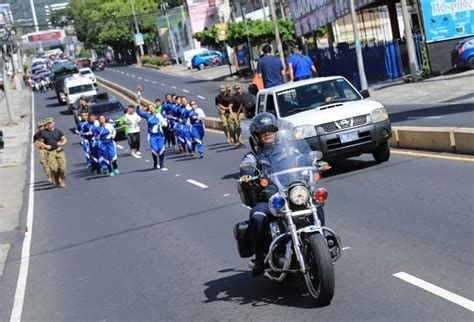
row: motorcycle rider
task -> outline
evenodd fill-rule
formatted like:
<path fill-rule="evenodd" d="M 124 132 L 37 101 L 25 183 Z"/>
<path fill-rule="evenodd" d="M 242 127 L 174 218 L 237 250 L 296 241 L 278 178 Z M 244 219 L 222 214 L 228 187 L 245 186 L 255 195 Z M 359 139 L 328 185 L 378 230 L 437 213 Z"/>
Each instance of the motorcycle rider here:
<path fill-rule="evenodd" d="M 263 275 L 265 271 L 265 254 L 269 248 L 271 242 L 270 233 L 270 223 L 274 218 L 270 211 L 268 204 L 269 198 L 278 190 L 273 190 L 272 184 L 264 188 L 255 183 L 249 182 L 249 179 L 257 174 L 256 170 L 240 169 L 240 176 L 241 187 L 250 198 L 253 205 L 250 212 L 249 221 L 249 228 L 250 236 L 255 255 L 255 260 L 252 272 L 253 277 Z M 284 145 L 279 143 L 276 139 L 276 132 L 279 130 L 277 120 L 273 114 L 264 112 L 254 117 L 250 126 L 250 133 L 252 138 L 255 143 L 253 149 L 254 153 L 247 153 L 240 163 L 254 163 L 260 172 L 269 174 L 286 169 L 276 169 L 283 164 L 281 160 L 287 158 L 291 159 Z M 323 226 L 324 224 L 324 214 L 321 207 L 321 211 L 318 214 Z M 288 162 L 288 167 L 291 167 Z"/>

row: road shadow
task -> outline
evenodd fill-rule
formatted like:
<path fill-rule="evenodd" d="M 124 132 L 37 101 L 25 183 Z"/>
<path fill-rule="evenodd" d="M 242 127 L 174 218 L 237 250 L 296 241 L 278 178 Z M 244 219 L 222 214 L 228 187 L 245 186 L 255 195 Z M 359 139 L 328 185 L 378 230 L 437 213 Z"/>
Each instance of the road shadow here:
<path fill-rule="evenodd" d="M 34 183 L 33 182 L 34 191 L 43 191 L 50 190 L 58 188 L 56 185 L 45 180 L 43 181 L 38 181 Z"/>
<path fill-rule="evenodd" d="M 419 108 L 398 112 L 393 113 L 389 113 L 390 122 L 395 123 L 405 121 L 411 118 L 421 118 L 431 116 L 443 116 L 462 113 L 470 112 L 474 112 L 474 103 L 467 103 L 463 104 L 453 104 L 434 106 L 419 105 Z M 463 99 L 462 97 L 453 99 L 454 100 L 459 100 Z M 390 107 L 388 104 L 387 106 L 389 109 Z"/>
<path fill-rule="evenodd" d="M 294 281 L 288 281 L 280 284 L 272 282 L 263 277 L 252 278 L 250 271 L 246 271 L 231 269 L 227 269 L 216 272 L 221 274 L 235 272 L 235 274 L 207 282 L 203 285 L 207 288 L 203 291 L 207 299 L 203 303 L 211 303 L 220 301 L 234 303 L 240 305 L 249 305 L 254 307 L 258 307 L 270 305 L 276 305 L 308 309 L 312 309 L 317 308 L 313 300 L 306 291 L 304 284 Z"/>
<path fill-rule="evenodd" d="M 47 104 L 46 107 L 49 108 L 54 108 L 63 106 L 63 104 L 59 103 L 56 102 L 56 103 Z"/>
<path fill-rule="evenodd" d="M 130 171 L 131 172 L 122 173 L 122 175 L 126 175 L 136 173 L 151 172 L 153 171 L 160 172 L 160 169 L 157 169 L 150 167 L 149 168 L 141 169 Z"/>
<path fill-rule="evenodd" d="M 67 110 L 60 111 L 59 113 L 64 116 L 67 115 L 71 115 L 72 114 L 69 110 L 65 109 Z"/>
<path fill-rule="evenodd" d="M 221 176 L 221 180 L 227 180 L 232 179 L 236 180 L 240 177 L 240 173 L 239 172 L 235 172 L 237 173 L 228 174 L 222 177 Z"/>

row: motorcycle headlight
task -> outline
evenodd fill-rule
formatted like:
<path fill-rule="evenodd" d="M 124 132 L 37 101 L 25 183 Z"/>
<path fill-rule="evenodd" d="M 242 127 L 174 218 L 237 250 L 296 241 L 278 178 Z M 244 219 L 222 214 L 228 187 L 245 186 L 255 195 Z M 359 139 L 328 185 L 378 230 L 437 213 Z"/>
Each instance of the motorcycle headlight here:
<path fill-rule="evenodd" d="M 275 216 L 281 216 L 281 212 L 285 206 L 286 202 L 285 198 L 277 193 L 272 196 L 269 201 L 269 206 L 271 213 Z"/>
<path fill-rule="evenodd" d="M 388 120 L 388 114 L 384 107 L 373 110 L 371 113 L 372 122 L 375 123 L 383 121 Z"/>
<path fill-rule="evenodd" d="M 297 186 L 290 190 L 290 199 L 292 203 L 299 206 L 304 204 L 308 202 L 309 196 L 309 190 L 302 186 Z"/>
<path fill-rule="evenodd" d="M 302 125 L 304 126 L 299 126 L 294 128 L 293 131 L 293 138 L 296 140 L 298 140 L 313 137 L 317 135 L 317 133 L 314 125 Z"/>

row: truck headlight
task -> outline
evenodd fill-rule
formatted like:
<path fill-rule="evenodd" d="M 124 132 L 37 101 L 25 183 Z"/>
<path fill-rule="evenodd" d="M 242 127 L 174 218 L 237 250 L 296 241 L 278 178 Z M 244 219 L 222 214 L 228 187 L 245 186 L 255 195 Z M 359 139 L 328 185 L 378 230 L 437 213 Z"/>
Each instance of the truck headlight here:
<path fill-rule="evenodd" d="M 293 138 L 296 140 L 298 140 L 313 137 L 317 135 L 316 129 L 314 125 L 302 125 L 304 126 L 299 126 L 294 128 L 293 131 Z"/>
<path fill-rule="evenodd" d="M 388 114 L 384 107 L 373 110 L 371 113 L 371 118 L 373 123 L 381 122 L 387 120 L 388 120 Z"/>
<path fill-rule="evenodd" d="M 290 190 L 290 199 L 292 203 L 299 206 L 305 204 L 309 199 L 309 190 L 302 186 L 297 186 Z"/>

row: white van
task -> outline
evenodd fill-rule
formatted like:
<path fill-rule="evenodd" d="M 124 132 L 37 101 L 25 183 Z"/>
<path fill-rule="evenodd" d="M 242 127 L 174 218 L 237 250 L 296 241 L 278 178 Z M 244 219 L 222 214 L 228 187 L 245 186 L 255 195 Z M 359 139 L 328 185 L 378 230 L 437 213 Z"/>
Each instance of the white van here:
<path fill-rule="evenodd" d="M 79 99 L 82 95 L 87 96 L 92 96 L 97 95 L 96 89 L 92 81 L 86 76 L 78 74 L 74 74 L 73 76 L 66 79 L 65 82 L 64 89 L 66 96 L 66 100 L 69 111 L 72 111 L 72 107 L 77 99 Z"/>
<path fill-rule="evenodd" d="M 207 50 L 209 49 L 201 48 L 200 49 L 196 49 L 188 50 L 183 52 L 184 62 L 185 66 L 189 69 L 193 68 L 191 63 L 194 56 L 203 52 L 209 51 Z"/>
<path fill-rule="evenodd" d="M 87 77 L 91 80 L 95 87 L 97 87 L 97 82 L 94 74 L 90 68 L 86 67 L 84 68 L 79 68 L 79 74 Z"/>

